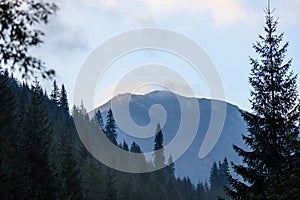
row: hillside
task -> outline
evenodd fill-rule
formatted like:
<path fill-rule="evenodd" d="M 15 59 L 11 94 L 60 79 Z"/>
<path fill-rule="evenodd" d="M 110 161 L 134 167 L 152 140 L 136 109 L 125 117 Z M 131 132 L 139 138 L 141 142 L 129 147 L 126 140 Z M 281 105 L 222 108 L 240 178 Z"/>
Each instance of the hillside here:
<path fill-rule="evenodd" d="M 200 180 L 203 181 L 208 179 L 210 167 L 214 161 L 220 161 L 227 157 L 229 161 L 240 162 L 240 159 L 232 149 L 232 143 L 236 144 L 240 146 L 244 146 L 240 135 L 246 133 L 246 126 L 240 114 L 240 110 L 237 106 L 224 102 L 220 102 L 226 104 L 227 111 L 223 130 L 219 139 L 210 153 L 202 159 L 199 159 L 198 154 L 208 128 L 212 112 L 211 103 L 214 100 L 204 99 L 197 99 L 200 111 L 200 119 L 197 134 L 192 144 L 184 154 L 175 162 L 176 172 L 176 176 L 180 177 L 189 176 L 194 184 Z M 129 99 L 129 111 L 131 118 L 138 126 L 148 126 L 152 118 L 152 123 L 159 123 L 163 124 L 164 120 L 159 110 L 152 109 L 151 119 L 148 112 L 152 105 L 160 105 L 165 109 L 166 119 L 165 124 L 162 128 L 164 136 L 164 146 L 166 146 L 175 136 L 179 126 L 181 117 L 180 105 L 175 94 L 167 91 L 155 91 L 144 95 L 122 94 L 117 96 L 112 99 L 114 102 L 113 112 L 119 111 L 125 108 Z M 134 137 L 125 133 L 122 129 L 118 128 L 118 135 L 117 139 L 119 143 L 124 140 L 129 144 L 136 141 L 141 147 L 143 152 L 148 152 L 152 151 L 153 147 L 154 136 L 147 138 L 142 138 Z M 105 120 L 107 112 L 111 107 L 111 101 L 110 101 L 94 110 L 100 109 Z M 181 102 L 185 102 L 187 105 L 193 98 L 179 96 Z M 94 111 L 90 112 L 90 117 L 93 116 Z M 194 120 L 192 117 L 187 120 Z M 118 119 L 116 119 L 117 123 L 118 125 Z"/>

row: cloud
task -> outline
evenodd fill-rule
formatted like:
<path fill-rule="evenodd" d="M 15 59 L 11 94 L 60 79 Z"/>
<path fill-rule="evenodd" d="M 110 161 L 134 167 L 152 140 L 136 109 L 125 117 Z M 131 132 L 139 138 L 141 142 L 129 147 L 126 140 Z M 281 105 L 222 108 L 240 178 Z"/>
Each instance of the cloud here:
<path fill-rule="evenodd" d="M 66 53 L 71 53 L 78 52 L 89 49 L 89 43 L 88 38 L 85 31 L 81 25 L 81 24 L 77 23 L 78 21 L 75 15 L 75 10 L 79 10 L 80 4 L 69 4 L 65 1 L 60 0 L 56 0 L 55 4 L 58 4 L 59 8 L 58 12 L 51 18 L 50 23 L 42 27 L 42 29 L 46 34 L 47 37 L 45 38 L 49 44 L 50 48 L 56 53 L 58 49 L 59 51 Z M 64 56 L 66 55 L 61 55 Z"/>
<path fill-rule="evenodd" d="M 119 12 L 127 12 L 127 14 L 132 15 L 139 21 L 143 22 L 147 21 L 147 18 L 158 18 L 162 19 L 180 13 L 185 13 L 197 15 L 199 18 L 207 20 L 207 16 L 212 17 L 212 25 L 217 28 L 229 26 L 234 24 L 240 22 L 252 23 L 254 13 L 249 11 L 243 7 L 240 0 L 208 0 L 185 0 L 187 1 L 179 0 L 150 0 L 103 0 L 102 3 L 109 8 L 114 9 Z"/>

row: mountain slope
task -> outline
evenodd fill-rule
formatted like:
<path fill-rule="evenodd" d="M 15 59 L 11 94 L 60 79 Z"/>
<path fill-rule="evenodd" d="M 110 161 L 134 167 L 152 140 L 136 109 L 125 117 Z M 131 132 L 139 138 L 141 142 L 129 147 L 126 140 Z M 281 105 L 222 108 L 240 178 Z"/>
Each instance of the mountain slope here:
<path fill-rule="evenodd" d="M 246 128 L 245 123 L 240 114 L 240 111 L 238 107 L 225 102 L 227 110 L 223 130 L 219 139 L 210 153 L 202 159 L 199 159 L 198 154 L 208 128 L 211 116 L 212 109 L 217 109 L 218 114 L 218 108 L 212 108 L 211 105 L 214 100 L 202 99 L 197 99 L 199 105 L 200 115 L 199 127 L 195 138 L 193 142 L 184 154 L 175 163 L 176 171 L 176 175 L 180 177 L 189 176 L 194 183 L 208 179 L 211 165 L 215 161 L 217 162 L 223 160 L 226 156 L 229 161 L 234 161 L 235 163 L 239 163 L 240 159 L 232 149 L 232 144 L 236 144 L 239 146 L 244 146 L 241 135 L 246 133 Z M 129 106 L 129 112 L 130 116 L 123 116 L 128 118 L 129 117 L 139 126 L 145 126 L 158 123 L 165 124 L 162 128 L 164 136 L 164 146 L 166 146 L 175 136 L 180 125 L 181 115 L 180 104 L 175 94 L 167 91 L 155 91 L 144 95 L 123 94 L 115 97 L 110 101 L 99 107 L 104 117 L 104 122 L 108 109 L 111 109 L 111 103 L 113 100 L 113 112 L 120 112 L 126 110 L 126 107 Z M 118 142 L 123 142 L 124 139 L 129 145 L 133 142 L 139 143 L 144 153 L 152 151 L 154 142 L 154 136 L 147 138 L 140 138 L 129 135 L 119 128 L 118 129 Z M 181 102 L 187 105 L 193 101 L 196 98 L 192 98 L 179 96 Z M 157 104 L 163 107 L 165 111 L 161 113 L 161 107 L 157 108 Z M 149 116 L 149 109 L 156 107 L 156 109 L 152 109 Z M 189 120 L 194 120 L 192 115 Z M 118 124 L 118 116 L 115 117 Z M 166 119 L 164 121 L 164 115 L 166 115 Z M 151 128 L 154 130 L 155 126 Z"/>

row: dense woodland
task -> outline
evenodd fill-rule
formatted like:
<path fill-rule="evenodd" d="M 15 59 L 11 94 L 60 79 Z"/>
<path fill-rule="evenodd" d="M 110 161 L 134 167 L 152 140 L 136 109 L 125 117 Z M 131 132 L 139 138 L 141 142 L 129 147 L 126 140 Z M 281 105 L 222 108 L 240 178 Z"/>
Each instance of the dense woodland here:
<path fill-rule="evenodd" d="M 38 75 L 43 78 L 52 79 L 56 71 L 47 69 L 42 60 L 30 54 L 28 50 L 41 44 L 43 34 L 38 25 L 47 23 L 50 16 L 56 12 L 57 8 L 56 4 L 35 0 L 0 0 L 0 162 L 0 199 L 165 199 L 234 199 L 238 200 L 259 199 L 300 199 L 300 139 L 299 135 L 300 117 L 300 104 L 297 86 L 297 77 L 291 69 L 292 61 L 285 59 L 289 42 L 283 43 L 284 34 L 277 34 L 278 20 L 274 19 L 270 4 L 265 11 L 266 15 L 265 32 L 253 46 L 259 58 L 250 58 L 251 71 L 249 79 L 251 86 L 250 98 L 251 112 L 241 111 L 249 131 L 242 137 L 248 149 L 234 145 L 233 150 L 243 159 L 243 164 L 228 163 L 227 159 L 217 163 L 212 163 L 209 180 L 195 185 L 187 178 L 175 178 L 176 167 L 171 158 L 165 158 L 163 151 L 155 151 L 152 162 L 147 161 L 141 156 L 141 160 L 147 168 L 162 164 L 167 166 L 155 172 L 140 174 L 133 174 L 116 171 L 102 164 L 91 155 L 80 140 L 74 122 L 78 121 L 86 132 L 96 134 L 104 134 L 109 140 L 120 148 L 133 153 L 141 153 L 142 149 L 136 143 L 128 144 L 124 141 L 118 143 L 118 135 L 112 111 L 109 111 L 107 116 L 102 116 L 101 110 L 97 112 L 94 119 L 90 119 L 83 105 L 70 109 L 65 86 L 58 87 L 54 80 L 52 92 L 48 95 L 36 79 L 28 84 L 14 78 L 12 72 L 18 71 L 24 77 L 29 79 Z M 163 149 L 163 131 L 158 124 L 155 140 L 153 142 L 153 150 Z M 119 156 L 115 161 L 126 164 Z M 230 174 L 231 167 L 235 174 Z"/>
<path fill-rule="evenodd" d="M 60 90 L 55 81 L 49 97 L 36 79 L 30 88 L 25 84 L 18 83 L 13 77 L 9 77 L 7 71 L 0 74 L 0 108 L 1 164 L 0 172 L 1 176 L 1 199 L 217 199 L 217 196 L 225 197 L 224 186 L 228 185 L 227 177 L 229 173 L 229 167 L 227 159 L 219 163 L 213 163 L 209 181 L 204 183 L 192 184 L 189 178 L 176 178 L 174 175 L 176 168 L 171 159 L 165 159 L 163 153 L 153 155 L 154 159 L 153 164 L 143 160 L 150 167 L 157 162 L 171 162 L 166 167 L 158 171 L 142 174 L 134 174 L 118 172 L 103 165 L 88 152 L 81 142 L 74 124 L 74 117 L 83 122 L 86 130 L 104 134 L 98 130 L 103 129 L 107 137 L 114 143 L 125 150 L 134 153 L 139 153 L 143 151 L 135 142 L 129 145 L 124 141 L 118 145 L 117 140 L 116 126 L 111 109 L 104 121 L 101 112 L 97 111 L 95 119 L 90 120 L 83 105 L 79 107 L 74 106 L 70 115 L 66 91 L 63 85 Z M 163 133 L 158 124 L 158 131 L 153 142 L 153 150 L 163 149 Z"/>

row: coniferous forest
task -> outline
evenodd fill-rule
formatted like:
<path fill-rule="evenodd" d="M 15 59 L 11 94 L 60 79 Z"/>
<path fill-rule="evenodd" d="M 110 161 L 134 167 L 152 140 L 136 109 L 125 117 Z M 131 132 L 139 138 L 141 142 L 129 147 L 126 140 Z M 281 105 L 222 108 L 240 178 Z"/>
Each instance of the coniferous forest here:
<path fill-rule="evenodd" d="M 47 69 L 42 60 L 29 54 L 29 49 L 41 44 L 44 33 L 36 27 L 41 24 L 47 24 L 49 19 L 59 8 L 54 4 L 35 0 L 0 0 L 0 169 L 0 199 L 50 199 L 70 199 L 74 200 L 89 199 L 119 200 L 124 199 L 192 199 L 235 199 L 239 200 L 262 199 L 298 199 L 300 195 L 300 141 L 299 137 L 300 105 L 297 89 L 297 75 L 292 72 L 292 60 L 285 60 L 289 43 L 284 41 L 284 34 L 277 33 L 277 21 L 269 5 L 265 11 L 265 35 L 259 35 L 259 40 L 252 45 L 258 58 L 250 58 L 251 72 L 249 78 L 251 89 L 250 96 L 251 112 L 240 111 L 247 125 L 247 134 L 241 136 L 248 149 L 233 144 L 233 150 L 241 157 L 243 164 L 234 163 L 226 159 L 212 163 L 208 181 L 193 184 L 189 177 L 175 177 L 176 167 L 171 156 L 167 159 L 164 154 L 164 131 L 158 123 L 153 146 L 153 163 L 141 156 L 141 160 L 146 169 L 158 165 L 166 165 L 162 169 L 152 172 L 137 174 L 117 171 L 106 166 L 93 157 L 82 143 L 77 132 L 74 120 L 79 122 L 84 130 L 96 134 L 104 134 L 115 145 L 124 150 L 133 153 L 142 153 L 143 149 L 135 142 L 128 145 L 126 141 L 118 142 L 117 126 L 111 109 L 105 117 L 100 110 L 96 110 L 94 118 L 90 119 L 83 103 L 79 106 L 69 104 L 68 95 L 64 84 L 59 85 L 54 81 L 55 71 Z M 45 91 L 39 81 L 45 78 L 53 83 L 51 92 Z M 21 73 L 22 77 L 16 78 L 15 71 Z M 121 157 L 115 161 L 126 164 Z"/>
<path fill-rule="evenodd" d="M 107 137 L 115 144 L 127 151 L 139 154 L 142 150 L 137 143 L 128 144 L 124 141 L 118 145 L 117 140 L 116 126 L 111 109 L 106 118 L 98 110 L 95 119 L 90 120 L 84 106 L 73 107 L 70 115 L 66 91 L 63 85 L 59 88 L 54 80 L 53 89 L 48 96 L 36 79 L 30 88 L 27 84 L 19 83 L 5 71 L 0 76 L 1 84 L 1 116 L 0 120 L 1 146 L 1 199 L 135 199 L 217 199 L 218 196 L 225 197 L 224 186 L 228 186 L 229 165 L 226 157 L 223 162 L 213 164 L 211 171 L 209 182 L 200 182 L 195 186 L 188 177 L 182 178 L 175 178 L 176 167 L 171 159 L 167 159 L 170 165 L 158 171 L 142 174 L 130 174 L 116 171 L 102 164 L 87 151 L 79 138 L 74 122 L 74 118 L 81 121 L 87 131 L 102 133 L 98 130 L 103 129 Z M 158 131 L 152 145 L 154 150 L 163 148 L 163 132 L 158 124 Z M 153 155 L 154 163 L 166 161 L 163 153 Z M 143 157 L 145 166 L 151 167 L 152 163 L 147 162 Z"/>

